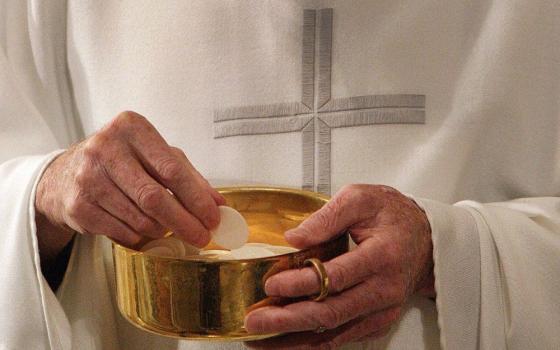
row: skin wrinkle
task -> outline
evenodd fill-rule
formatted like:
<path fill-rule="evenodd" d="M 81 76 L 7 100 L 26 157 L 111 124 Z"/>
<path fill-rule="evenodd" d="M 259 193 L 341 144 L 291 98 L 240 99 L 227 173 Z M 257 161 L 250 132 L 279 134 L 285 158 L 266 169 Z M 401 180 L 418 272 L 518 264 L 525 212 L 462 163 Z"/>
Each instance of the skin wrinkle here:
<path fill-rule="evenodd" d="M 350 339 L 362 338 L 369 333 L 362 334 L 359 325 L 369 322 L 379 324 L 383 320 L 395 321 L 393 307 L 399 308 L 430 273 L 432 266 L 430 229 L 425 215 L 414 202 L 391 187 L 359 184 L 346 186 L 323 208 L 286 236 L 289 242 L 300 247 L 316 244 L 334 237 L 347 229 L 360 247 L 346 255 L 355 254 L 356 259 L 338 260 L 333 264 L 326 263 L 328 272 L 334 270 L 335 289 L 341 291 L 320 302 L 307 301 L 285 306 L 260 309 L 249 315 L 246 321 L 247 330 L 274 331 L 274 327 L 282 327 L 290 331 L 311 330 L 326 325 L 334 329 L 321 335 L 330 337 L 330 342 L 324 343 L 326 347 L 336 346 Z M 215 207 L 218 197 L 184 156 L 168 145 L 154 128 L 141 116 L 129 112 L 121 114 L 99 132 L 80 144 L 69 150 L 50 165 L 40 182 L 40 186 L 50 185 L 49 191 L 37 191 L 48 198 L 36 198 L 38 213 L 44 213 L 51 222 L 67 224 L 84 232 L 98 233 L 101 224 L 110 229 L 109 235 L 117 236 L 129 231 L 139 237 L 138 232 L 125 228 L 130 218 L 116 217 L 98 204 L 107 194 L 95 189 L 103 185 L 99 179 L 110 179 L 134 205 L 138 188 L 147 185 L 157 187 L 156 196 L 164 192 L 161 206 L 154 207 L 148 216 L 165 225 L 176 225 L 178 233 L 186 239 L 202 240 L 204 235 L 204 223 L 209 219 L 195 212 L 207 208 L 191 201 L 194 193 L 205 193 L 205 198 Z M 181 162 L 188 173 L 188 185 L 177 186 L 181 181 L 170 179 L 170 174 L 161 174 L 163 163 Z M 298 273 L 297 278 L 308 278 L 308 282 L 296 281 L 291 283 L 309 294 L 308 285 L 318 286 L 316 274 Z M 281 273 L 271 280 L 281 292 L 295 290 Z M 72 217 L 67 220 L 53 221 L 57 218 L 68 218 L 67 204 L 74 199 Z M 89 168 L 93 173 L 89 178 L 83 173 L 84 178 L 78 181 L 73 177 Z M 84 208 L 93 213 L 88 219 L 80 215 Z M 100 162 L 103 166 L 97 170 L 89 162 Z M 171 189 L 176 197 L 167 194 L 167 188 Z M 45 203 L 55 203 L 46 211 Z M 178 214 L 174 217 L 163 217 L 171 213 Z M 349 271 L 358 279 L 351 279 Z M 147 213 L 139 208 L 139 213 Z M 58 173 L 52 169 L 63 170 Z"/>
<path fill-rule="evenodd" d="M 155 128 L 142 116 L 133 112 L 123 112 L 90 137 L 72 146 L 50 163 L 39 181 L 35 203 L 37 215 L 46 219 L 39 221 L 37 237 L 40 245 L 41 264 L 52 261 L 73 236 L 74 232 L 108 235 L 131 247 L 143 237 L 156 237 L 164 234 L 164 228 L 172 230 L 191 244 L 203 246 L 211 239 L 208 229 L 219 223 L 218 204 L 223 204 L 223 198 L 209 185 L 176 148 L 171 148 Z M 176 198 L 167 193 L 167 187 L 174 191 Z"/>
<path fill-rule="evenodd" d="M 348 230 L 353 240 L 358 244 L 357 248 L 324 264 L 331 281 L 331 294 L 322 302 L 307 301 L 254 311 L 246 316 L 246 326 L 249 332 L 296 332 L 313 330 L 321 326 L 337 331 L 367 314 L 378 314 L 389 321 L 389 326 L 397 320 L 401 308 L 413 293 L 429 284 L 433 263 L 431 259 L 431 231 L 425 213 L 411 200 L 388 186 L 364 185 L 352 185 L 345 187 L 324 207 L 286 235 L 288 241 L 313 245 L 337 236 L 341 231 Z M 319 289 L 319 282 L 316 275 L 309 268 L 280 272 L 266 282 L 266 293 L 272 296 L 287 297 L 314 295 Z M 339 339 L 355 340 L 375 332 L 371 329 L 370 333 L 357 335 L 352 333 Z M 259 330 L 253 327 L 252 317 L 257 317 Z M 274 339 L 268 345 L 274 349 Z M 281 324 L 277 324 L 278 317 L 281 317 Z M 341 345 L 335 342 L 329 345 Z"/>

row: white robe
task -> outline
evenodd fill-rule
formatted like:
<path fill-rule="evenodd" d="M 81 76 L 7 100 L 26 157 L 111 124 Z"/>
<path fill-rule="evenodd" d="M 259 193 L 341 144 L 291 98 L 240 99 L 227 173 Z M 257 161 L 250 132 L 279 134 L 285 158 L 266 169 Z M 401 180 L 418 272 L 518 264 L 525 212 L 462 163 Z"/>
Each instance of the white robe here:
<path fill-rule="evenodd" d="M 549 349 L 560 348 L 560 307 L 557 296 L 560 289 L 560 134 L 558 100 L 560 93 L 559 7 L 555 0 L 494 2 L 490 1 L 253 1 L 233 2 L 201 1 L 98 1 L 6 0 L 0 7 L 0 217 L 2 227 L 0 249 L 0 310 L 0 349 L 157 349 L 242 348 L 242 343 L 181 342 L 144 333 L 126 323 L 114 306 L 114 286 L 107 240 L 77 237 L 64 280 L 55 296 L 41 275 L 34 218 L 34 191 L 39 176 L 59 150 L 93 132 L 123 109 L 131 109 L 146 115 L 171 144 L 181 147 L 206 177 L 232 183 L 257 182 L 334 192 L 345 183 L 385 183 L 414 196 L 427 212 L 433 233 L 437 302 L 413 297 L 397 327 L 383 339 L 350 347 L 401 349 Z M 316 32 L 305 38 L 304 10 L 312 10 Z M 321 102 L 347 103 L 347 107 L 322 114 Z M 382 95 L 397 95 L 394 107 Z"/>

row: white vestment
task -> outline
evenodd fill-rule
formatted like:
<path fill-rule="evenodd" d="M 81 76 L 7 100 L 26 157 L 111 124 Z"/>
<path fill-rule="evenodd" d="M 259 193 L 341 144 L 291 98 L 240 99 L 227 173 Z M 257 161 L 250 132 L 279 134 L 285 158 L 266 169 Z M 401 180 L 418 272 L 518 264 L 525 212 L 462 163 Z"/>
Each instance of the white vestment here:
<path fill-rule="evenodd" d="M 77 237 L 65 277 L 55 296 L 41 274 L 34 216 L 34 192 L 40 174 L 61 149 L 95 131 L 123 110 L 134 110 L 150 120 L 170 144 L 182 148 L 204 176 L 231 184 L 258 183 L 297 187 L 332 193 L 347 183 L 377 183 L 389 185 L 415 197 L 427 212 L 433 233 L 437 302 L 415 296 L 390 334 L 380 340 L 349 347 L 375 349 L 560 349 L 560 144 L 560 7 L 556 0 L 518 1 L 295 1 L 133 0 L 105 1 L 5 0 L 0 7 L 0 298 L 0 349 L 242 349 L 243 343 L 180 342 L 142 332 L 125 322 L 114 306 L 114 280 L 107 239 Z"/>

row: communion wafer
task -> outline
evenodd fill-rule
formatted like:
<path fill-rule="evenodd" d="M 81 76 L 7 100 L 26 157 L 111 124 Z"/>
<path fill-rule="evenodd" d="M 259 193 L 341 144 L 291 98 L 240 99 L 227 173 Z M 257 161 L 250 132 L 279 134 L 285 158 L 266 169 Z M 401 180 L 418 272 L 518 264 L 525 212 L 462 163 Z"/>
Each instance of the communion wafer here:
<path fill-rule="evenodd" d="M 225 206 L 219 206 L 220 216 L 220 223 L 212 232 L 212 240 L 221 247 L 232 250 L 242 247 L 247 242 L 249 233 L 247 224 L 243 216 L 233 208 Z"/>
<path fill-rule="evenodd" d="M 195 255 L 199 254 L 200 250 L 200 249 L 182 240 L 181 241 L 185 250 L 185 256 L 194 255 Z"/>
<path fill-rule="evenodd" d="M 199 251 L 199 253 L 198 257 L 203 258 L 209 260 L 235 260 L 235 258 L 229 253 L 231 252 L 227 250 L 223 250 L 213 249 L 211 250 L 203 250 Z M 195 257 L 197 256 L 193 256 L 191 257 Z"/>
<path fill-rule="evenodd" d="M 264 243 L 250 242 L 251 243 L 246 243 L 245 246 L 252 246 L 265 247 L 269 247 L 272 245 Z"/>
<path fill-rule="evenodd" d="M 292 247 L 282 246 L 268 246 L 267 249 L 274 253 L 276 255 L 288 254 L 289 253 L 296 252 L 299 250 L 297 249 Z"/>
<path fill-rule="evenodd" d="M 175 252 L 174 250 L 166 246 L 155 246 L 144 251 L 144 253 L 152 255 L 167 257 L 176 257 Z"/>
<path fill-rule="evenodd" d="M 181 240 L 177 238 L 173 237 L 166 237 L 150 241 L 141 248 L 141 251 L 146 252 L 154 248 L 159 247 L 165 247 L 171 250 L 174 257 L 183 257 L 189 254 L 197 254 L 198 250 L 191 249 L 187 247 L 188 245 Z"/>
<path fill-rule="evenodd" d="M 199 255 L 230 255 L 230 251 L 226 250 L 221 250 L 215 249 L 217 250 L 203 250 L 199 252 Z"/>
<path fill-rule="evenodd" d="M 250 259 L 268 257 L 276 255 L 275 253 L 268 249 L 262 246 L 255 246 L 245 245 L 237 249 L 231 250 L 230 253 L 235 259 Z"/>

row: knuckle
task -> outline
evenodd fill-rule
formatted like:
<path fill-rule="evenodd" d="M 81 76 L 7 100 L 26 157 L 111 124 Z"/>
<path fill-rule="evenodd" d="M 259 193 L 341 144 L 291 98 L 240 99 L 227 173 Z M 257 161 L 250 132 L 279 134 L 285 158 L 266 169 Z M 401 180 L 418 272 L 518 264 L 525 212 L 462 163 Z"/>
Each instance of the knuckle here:
<path fill-rule="evenodd" d="M 92 176 L 91 175 L 91 170 L 87 163 L 79 166 L 74 175 L 74 181 L 79 190 L 81 190 L 89 187 Z"/>
<path fill-rule="evenodd" d="M 174 146 L 170 146 L 171 152 L 180 157 L 186 157 L 186 156 L 182 149 L 179 148 Z"/>
<path fill-rule="evenodd" d="M 340 192 L 346 194 L 355 193 L 353 192 L 361 191 L 363 186 L 364 185 L 356 184 L 346 184 L 348 185 L 344 185 L 341 189 Z"/>
<path fill-rule="evenodd" d="M 173 158 L 166 158 L 160 160 L 156 165 L 156 170 L 162 179 L 164 181 L 168 183 L 174 183 L 179 181 L 183 178 L 184 174 L 184 170 L 182 164 Z"/>
<path fill-rule="evenodd" d="M 120 113 L 118 115 L 115 120 L 119 120 L 125 123 L 134 123 L 143 121 L 145 118 L 136 112 L 127 110 Z"/>
<path fill-rule="evenodd" d="M 152 212 L 156 211 L 160 204 L 163 197 L 162 189 L 156 184 L 147 184 L 140 186 L 137 190 L 137 202 L 140 207 L 144 210 L 148 212 Z"/>
<path fill-rule="evenodd" d="M 102 156 L 104 149 L 109 141 L 109 137 L 104 132 L 100 132 L 88 139 L 84 144 L 82 151 L 85 159 L 90 160 L 97 160 Z"/>
<path fill-rule="evenodd" d="M 351 184 L 343 187 L 337 194 L 333 199 L 336 208 L 342 209 L 343 208 L 348 210 L 346 211 L 356 212 L 363 211 L 363 205 L 371 202 L 370 193 L 367 189 L 366 185 Z"/>
<path fill-rule="evenodd" d="M 322 322 L 322 325 L 329 329 L 333 329 L 337 327 L 342 324 L 344 320 L 343 313 L 337 308 L 328 303 L 324 303 Z"/>
<path fill-rule="evenodd" d="M 66 210 L 68 216 L 72 219 L 79 222 L 81 218 L 84 214 L 86 205 L 86 201 L 82 195 L 77 195 L 71 200 L 67 203 Z"/>
<path fill-rule="evenodd" d="M 382 193 L 387 194 L 393 195 L 400 194 L 400 192 L 394 188 L 390 186 L 384 185 L 376 185 L 375 187 L 378 191 Z"/>
<path fill-rule="evenodd" d="M 112 132 L 119 132 L 126 131 L 134 125 L 145 122 L 146 118 L 132 111 L 123 111 L 116 116 L 107 126 L 105 130 Z"/>
<path fill-rule="evenodd" d="M 340 191 L 341 198 L 342 197 L 346 198 L 349 200 L 353 200 L 357 197 L 359 197 L 364 193 L 369 192 L 367 191 L 371 186 L 372 185 L 356 184 L 348 184 L 343 187 Z"/>

